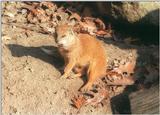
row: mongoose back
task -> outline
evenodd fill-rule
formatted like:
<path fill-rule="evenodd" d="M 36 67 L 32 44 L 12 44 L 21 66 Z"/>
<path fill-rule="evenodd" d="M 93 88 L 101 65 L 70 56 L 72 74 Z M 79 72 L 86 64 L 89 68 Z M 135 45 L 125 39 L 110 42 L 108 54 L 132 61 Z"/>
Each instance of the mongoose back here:
<path fill-rule="evenodd" d="M 87 79 L 88 77 L 87 83 L 80 89 L 83 91 L 87 91 L 91 89 L 92 85 L 95 81 L 97 78 L 102 77 L 106 74 L 106 64 L 107 66 L 106 59 L 105 50 L 102 44 L 99 40 L 92 36 L 88 34 L 77 34 L 72 30 L 72 26 L 65 24 L 57 26 L 56 30 L 56 34 L 57 34 L 56 40 L 60 54 L 63 56 L 65 63 L 64 74 L 60 77 L 65 78 L 67 78 L 72 70 L 75 70 L 76 76 L 82 76 L 83 74 L 87 74 Z"/>

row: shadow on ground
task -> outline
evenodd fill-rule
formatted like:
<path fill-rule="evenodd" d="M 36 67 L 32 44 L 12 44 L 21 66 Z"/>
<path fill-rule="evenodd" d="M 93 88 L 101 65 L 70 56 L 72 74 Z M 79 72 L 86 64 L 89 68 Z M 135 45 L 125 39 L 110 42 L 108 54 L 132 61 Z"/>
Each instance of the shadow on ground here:
<path fill-rule="evenodd" d="M 52 46 L 48 46 L 34 47 L 28 47 L 20 45 L 14 44 L 9 44 L 7 45 L 11 52 L 12 56 L 17 57 L 27 56 L 31 56 L 35 58 L 41 59 L 43 61 L 55 66 L 58 70 L 64 65 L 64 61 L 63 60 L 59 55 L 57 47 Z M 53 51 L 54 51 L 54 55 L 50 56 L 52 55 L 47 55 L 46 53 L 41 50 L 41 48 L 44 48 L 49 49 Z"/>

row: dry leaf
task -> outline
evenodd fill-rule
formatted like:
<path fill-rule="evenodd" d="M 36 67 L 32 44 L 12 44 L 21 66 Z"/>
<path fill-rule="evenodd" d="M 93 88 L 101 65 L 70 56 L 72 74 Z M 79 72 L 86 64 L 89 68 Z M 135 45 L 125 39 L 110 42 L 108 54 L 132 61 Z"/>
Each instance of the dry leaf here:
<path fill-rule="evenodd" d="M 78 97 L 74 97 L 72 100 L 74 106 L 78 109 L 82 107 L 82 105 L 85 105 L 83 104 L 87 101 L 86 100 L 83 95 L 78 95 Z"/>
<path fill-rule="evenodd" d="M 95 93 L 93 98 L 88 99 L 86 100 L 86 104 L 90 104 L 94 106 L 96 106 L 100 103 L 106 98 L 109 97 L 108 91 L 107 90 L 103 88 L 104 89 L 101 89 L 97 92 L 99 93 Z"/>
<path fill-rule="evenodd" d="M 103 21 L 98 18 L 97 17 L 94 21 L 97 25 L 98 23 L 98 28 L 104 30 L 106 29 L 105 24 L 104 25 Z"/>
<path fill-rule="evenodd" d="M 107 31 L 103 30 L 100 30 L 94 33 L 98 36 L 100 36 L 105 38 L 109 38 L 112 37 L 112 34 Z"/>
<path fill-rule="evenodd" d="M 10 12 L 7 12 L 7 11 L 3 14 L 12 18 L 14 18 L 14 14 Z"/>
<path fill-rule="evenodd" d="M 103 79 L 106 83 L 108 85 L 133 85 L 135 81 L 133 77 L 131 76 L 122 76 L 122 74 L 120 74 L 114 71 L 109 71 L 111 72 L 107 72 L 106 78 L 105 76 Z"/>
<path fill-rule="evenodd" d="M 81 16 L 80 18 L 79 14 L 75 13 L 71 13 L 73 14 L 69 17 L 69 20 L 76 19 L 77 21 L 81 21 Z"/>
<path fill-rule="evenodd" d="M 109 34 L 107 32 L 103 30 L 100 30 L 95 33 L 98 35 L 104 35 Z"/>
<path fill-rule="evenodd" d="M 113 72 L 114 71 L 115 71 L 121 74 L 123 74 L 125 72 L 129 73 L 127 74 L 134 73 L 135 68 L 136 64 L 136 61 L 132 60 L 134 61 L 125 62 L 127 63 L 123 65 L 121 65 L 117 68 L 114 68 Z"/>
<path fill-rule="evenodd" d="M 56 7 L 52 2 L 42 2 L 38 5 L 41 7 L 43 7 L 44 6 L 49 8 L 50 9 Z"/>
<path fill-rule="evenodd" d="M 11 37 L 7 36 L 2 36 L 2 40 L 11 40 Z"/>

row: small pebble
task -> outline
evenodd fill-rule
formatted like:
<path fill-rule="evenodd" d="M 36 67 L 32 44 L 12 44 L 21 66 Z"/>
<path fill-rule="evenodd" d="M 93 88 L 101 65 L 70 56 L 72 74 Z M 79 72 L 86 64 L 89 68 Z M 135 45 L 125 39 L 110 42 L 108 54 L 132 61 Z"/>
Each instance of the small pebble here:
<path fill-rule="evenodd" d="M 31 72 L 35 71 L 31 68 L 29 68 L 27 69 Z"/>
<path fill-rule="evenodd" d="M 27 12 L 27 10 L 26 9 L 22 9 L 21 11 L 22 15 L 26 14 Z"/>

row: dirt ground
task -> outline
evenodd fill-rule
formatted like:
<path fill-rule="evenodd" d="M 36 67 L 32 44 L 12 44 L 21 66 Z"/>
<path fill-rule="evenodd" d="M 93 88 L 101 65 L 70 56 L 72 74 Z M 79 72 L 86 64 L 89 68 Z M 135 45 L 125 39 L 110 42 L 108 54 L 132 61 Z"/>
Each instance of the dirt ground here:
<path fill-rule="evenodd" d="M 96 108 L 89 105 L 87 106 L 83 106 L 79 111 L 71 105 L 71 99 L 73 96 L 84 83 L 82 79 L 78 78 L 64 79 L 59 79 L 61 75 L 60 70 L 63 66 L 63 61 L 55 56 L 50 56 L 44 53 L 40 48 L 46 46 L 54 50 L 56 46 L 53 36 L 32 31 L 27 31 L 27 35 L 25 29 L 17 27 L 11 24 L 11 25 L 2 24 L 2 76 L 3 74 L 2 81 L 2 114 L 38 114 L 40 115 L 63 114 L 111 114 L 112 112 L 110 103 L 109 99 L 104 106 L 98 107 Z M 138 60 L 143 62 L 150 61 L 150 55 L 154 52 L 158 51 L 158 47 L 146 46 L 142 46 L 130 45 L 123 43 L 117 43 L 113 41 L 109 40 L 102 40 L 105 46 L 108 63 L 109 65 L 116 59 L 125 59 L 130 56 L 134 57 Z M 2 16 L 2 22 L 7 22 L 5 21 L 12 17 Z M 24 19 L 23 15 L 19 14 L 13 18 L 17 20 L 23 20 L 18 17 L 19 15 Z M 144 55 L 139 55 L 144 53 Z"/>

